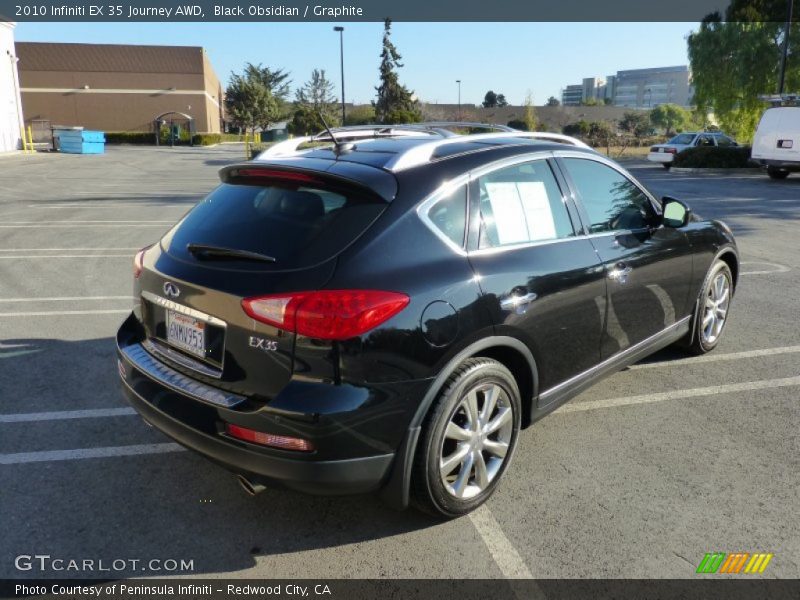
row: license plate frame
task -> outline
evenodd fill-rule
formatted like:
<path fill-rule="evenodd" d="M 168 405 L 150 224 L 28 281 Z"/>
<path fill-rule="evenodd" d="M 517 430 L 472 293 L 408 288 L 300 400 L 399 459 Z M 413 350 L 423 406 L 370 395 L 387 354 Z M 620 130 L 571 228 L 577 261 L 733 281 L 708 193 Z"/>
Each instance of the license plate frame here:
<path fill-rule="evenodd" d="M 192 356 L 205 360 L 207 355 L 206 338 L 206 324 L 203 320 L 166 308 L 166 340 L 169 345 Z"/>

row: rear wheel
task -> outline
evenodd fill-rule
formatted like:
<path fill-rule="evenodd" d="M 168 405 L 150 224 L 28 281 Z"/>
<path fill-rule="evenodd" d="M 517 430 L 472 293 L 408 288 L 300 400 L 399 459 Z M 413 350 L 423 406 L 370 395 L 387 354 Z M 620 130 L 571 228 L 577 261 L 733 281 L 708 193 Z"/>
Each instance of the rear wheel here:
<path fill-rule="evenodd" d="M 709 271 L 704 284 L 703 290 L 700 296 L 695 313 L 694 333 L 688 348 L 695 354 L 704 354 L 714 349 L 718 344 L 726 324 L 730 302 L 733 291 L 733 280 L 730 268 L 723 260 L 717 260 Z"/>
<path fill-rule="evenodd" d="M 773 179 L 784 179 L 789 176 L 789 171 L 780 169 L 772 168 L 768 168 L 767 171 L 768 176 Z"/>
<path fill-rule="evenodd" d="M 432 515 L 448 518 L 461 516 L 477 508 L 491 496 L 510 461 L 516 444 L 521 422 L 521 403 L 518 387 L 513 376 L 505 366 L 492 359 L 479 358 L 465 360 L 448 379 L 432 407 L 424 425 L 415 457 L 412 479 L 412 501 L 416 507 Z"/>
<path fill-rule="evenodd" d="M 671 163 L 662 163 L 662 165 L 665 170 L 669 170 L 671 167 Z"/>

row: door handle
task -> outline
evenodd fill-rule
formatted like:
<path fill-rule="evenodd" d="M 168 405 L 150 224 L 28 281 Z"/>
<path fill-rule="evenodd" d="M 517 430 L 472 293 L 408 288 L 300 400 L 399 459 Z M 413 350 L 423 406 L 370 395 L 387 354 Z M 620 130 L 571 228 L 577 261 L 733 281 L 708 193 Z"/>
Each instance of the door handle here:
<path fill-rule="evenodd" d="M 513 294 L 504 298 L 500 301 L 500 305 L 503 310 L 512 311 L 518 314 L 524 314 L 531 303 L 539 297 L 535 292 L 530 292 L 522 295 Z"/>
<path fill-rule="evenodd" d="M 629 266 L 624 263 L 617 263 L 608 273 L 608 278 L 621 284 L 625 284 L 627 281 L 628 276 L 629 276 L 633 269 Z"/>

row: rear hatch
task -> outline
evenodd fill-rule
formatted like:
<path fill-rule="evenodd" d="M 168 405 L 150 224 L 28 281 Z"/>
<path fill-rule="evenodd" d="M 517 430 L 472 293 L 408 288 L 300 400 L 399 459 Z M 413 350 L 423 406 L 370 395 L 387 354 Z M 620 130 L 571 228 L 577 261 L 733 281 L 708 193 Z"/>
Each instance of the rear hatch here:
<path fill-rule="evenodd" d="M 242 308 L 243 299 L 278 293 L 319 290 L 334 275 L 335 257 L 351 244 L 378 218 L 388 205 L 388 201 L 348 178 L 315 171 L 259 166 L 251 164 L 223 169 L 223 184 L 201 202 L 143 256 L 143 271 L 136 281 L 142 308 L 142 319 L 147 336 L 145 347 L 165 363 L 198 379 L 233 392 L 267 400 L 275 396 L 290 380 L 293 369 L 295 333 L 252 319 Z"/>
<path fill-rule="evenodd" d="M 765 111 L 760 121 L 754 137 L 752 149 L 752 158 L 793 162 L 800 162 L 800 107 L 775 107 Z"/>

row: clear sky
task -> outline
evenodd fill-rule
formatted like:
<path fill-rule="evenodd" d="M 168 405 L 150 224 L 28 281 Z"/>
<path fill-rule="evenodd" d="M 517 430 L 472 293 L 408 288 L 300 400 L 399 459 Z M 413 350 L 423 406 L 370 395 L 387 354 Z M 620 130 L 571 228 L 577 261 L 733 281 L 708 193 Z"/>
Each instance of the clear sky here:
<path fill-rule="evenodd" d="M 462 102 L 480 104 L 487 89 L 504 94 L 511 104 L 521 104 L 530 89 L 536 104 L 543 104 L 550 95 L 560 98 L 560 90 L 568 84 L 579 83 L 583 77 L 606 76 L 619 70 L 687 64 L 686 35 L 696 27 L 696 23 L 393 23 L 392 38 L 404 60 L 399 79 L 426 102 L 457 103 L 457 79 L 462 79 Z M 332 23 L 74 23 L 19 23 L 15 37 L 20 41 L 185 45 L 204 46 L 223 85 L 232 71 L 240 71 L 246 61 L 290 70 L 294 87 L 309 79 L 312 68 L 325 69 L 339 95 L 339 40 Z M 345 95 L 347 102 L 365 103 L 373 99 L 377 80 L 383 25 L 379 23 L 337 23 L 345 27 Z"/>

